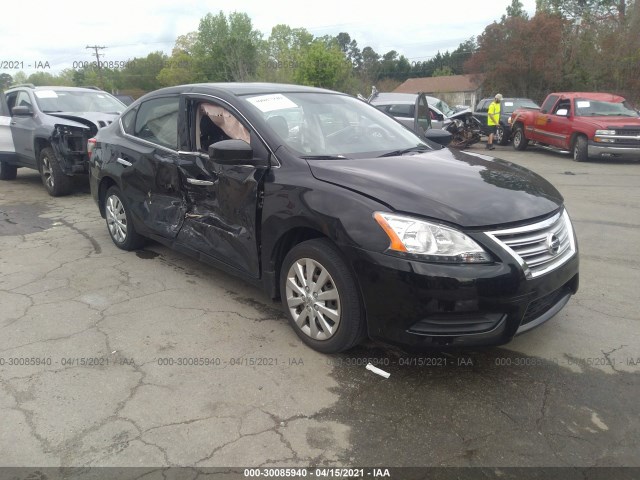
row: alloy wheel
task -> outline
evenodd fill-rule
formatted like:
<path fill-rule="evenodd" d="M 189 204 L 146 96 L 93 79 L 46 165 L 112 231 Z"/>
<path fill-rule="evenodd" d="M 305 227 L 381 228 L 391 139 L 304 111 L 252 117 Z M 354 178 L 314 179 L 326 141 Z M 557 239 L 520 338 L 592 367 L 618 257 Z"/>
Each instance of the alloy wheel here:
<path fill-rule="evenodd" d="M 52 173 L 52 170 L 49 157 L 46 155 L 42 157 L 42 175 L 44 179 L 46 185 L 49 190 L 53 190 L 54 186 L 55 186 L 54 181 L 54 177 Z"/>
<path fill-rule="evenodd" d="M 333 279 L 325 267 L 317 261 L 310 258 L 301 258 L 292 264 L 288 272 L 286 282 L 286 302 L 295 323 L 300 330 L 314 340 L 327 340 L 335 334 L 340 323 L 341 317 L 341 309 L 340 296 Z"/>
<path fill-rule="evenodd" d="M 126 240 L 127 232 L 127 222 L 125 209 L 121 200 L 116 195 L 112 195 L 107 198 L 105 212 L 109 231 L 113 239 L 118 243 L 122 243 Z"/>

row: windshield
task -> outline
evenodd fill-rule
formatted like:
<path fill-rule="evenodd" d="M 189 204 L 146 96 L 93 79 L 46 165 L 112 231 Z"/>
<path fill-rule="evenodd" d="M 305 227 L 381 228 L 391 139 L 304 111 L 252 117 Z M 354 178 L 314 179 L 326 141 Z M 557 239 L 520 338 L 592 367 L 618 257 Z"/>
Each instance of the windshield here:
<path fill-rule="evenodd" d="M 414 149 L 432 149 L 428 145 L 412 132 L 384 113 L 362 101 L 345 95 L 318 93 L 284 93 L 252 96 L 245 97 L 245 101 L 260 113 L 268 126 L 286 145 L 306 158 L 363 158 L 383 155 L 393 151 L 408 151 Z"/>
<path fill-rule="evenodd" d="M 537 109 L 541 107 L 531 100 L 527 99 L 516 99 L 514 100 L 505 100 L 503 105 L 502 114 L 510 114 L 514 111 L 519 108 L 526 108 Z"/>
<path fill-rule="evenodd" d="M 583 99 L 576 99 L 575 104 L 576 116 L 614 116 L 637 117 L 639 116 L 638 112 L 632 109 L 630 105 L 626 102 L 612 102 Z"/>
<path fill-rule="evenodd" d="M 446 117 L 450 117 L 456 111 L 450 107 L 447 103 L 435 97 L 427 97 L 428 104 L 436 108 L 442 112 Z"/>
<path fill-rule="evenodd" d="M 87 112 L 120 113 L 127 107 L 122 103 L 107 93 L 102 91 L 62 90 L 38 90 L 33 93 L 35 93 L 37 104 L 41 111 L 45 113 L 60 112 Z"/>

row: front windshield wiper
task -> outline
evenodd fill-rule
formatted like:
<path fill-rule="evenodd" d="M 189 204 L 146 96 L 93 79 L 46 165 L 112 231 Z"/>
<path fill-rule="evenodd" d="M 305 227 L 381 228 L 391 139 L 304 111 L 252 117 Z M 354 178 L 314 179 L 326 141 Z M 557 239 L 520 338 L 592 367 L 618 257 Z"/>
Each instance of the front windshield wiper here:
<path fill-rule="evenodd" d="M 306 156 L 299 157 L 303 159 L 318 160 L 345 159 L 349 158 L 343 155 L 308 155 Z"/>
<path fill-rule="evenodd" d="M 404 149 L 396 150 L 380 155 L 379 157 L 401 156 L 407 153 L 414 152 L 418 152 L 432 150 L 427 147 L 422 145 L 417 145 L 419 146 L 416 146 Z"/>

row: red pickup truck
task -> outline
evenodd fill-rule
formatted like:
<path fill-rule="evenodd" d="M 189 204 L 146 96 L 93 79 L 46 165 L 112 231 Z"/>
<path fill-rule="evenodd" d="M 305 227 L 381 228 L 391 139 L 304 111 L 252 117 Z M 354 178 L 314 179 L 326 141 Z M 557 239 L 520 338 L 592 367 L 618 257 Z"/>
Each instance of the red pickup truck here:
<path fill-rule="evenodd" d="M 590 158 L 620 158 L 640 160 L 640 114 L 629 105 L 623 97 L 602 93 L 589 93 L 574 92 L 570 93 L 553 93 L 548 96 L 540 109 L 521 109 L 514 111 L 510 119 L 513 135 L 513 147 L 518 150 L 523 150 L 531 143 L 557 151 L 572 152 L 575 161 L 584 161 Z"/>

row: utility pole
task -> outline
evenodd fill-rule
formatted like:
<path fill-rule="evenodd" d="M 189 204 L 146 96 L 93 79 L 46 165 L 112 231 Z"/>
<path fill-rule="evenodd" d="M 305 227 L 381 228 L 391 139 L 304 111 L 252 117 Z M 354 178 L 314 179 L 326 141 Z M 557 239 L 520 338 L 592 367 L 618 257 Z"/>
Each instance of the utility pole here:
<path fill-rule="evenodd" d="M 104 88 L 104 81 L 102 75 L 101 67 L 100 56 L 102 56 L 99 52 L 99 50 L 102 50 L 108 47 L 103 46 L 96 46 L 98 45 L 91 46 L 87 45 L 85 49 L 93 49 L 95 53 L 96 61 L 98 70 L 98 74 L 100 83 L 100 88 Z"/>

